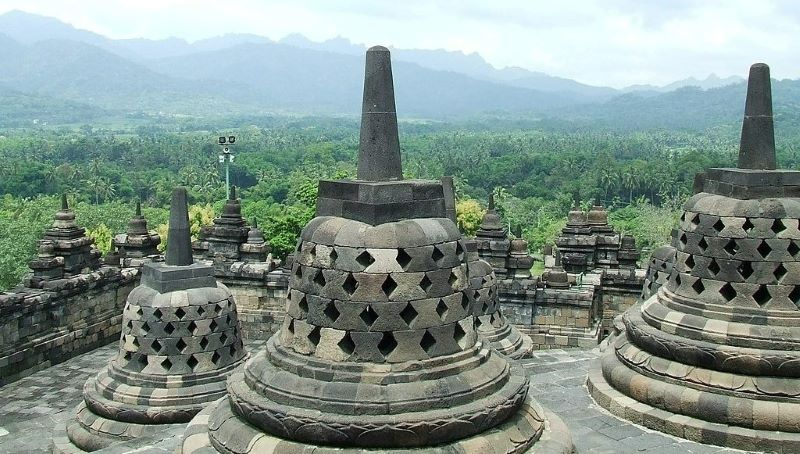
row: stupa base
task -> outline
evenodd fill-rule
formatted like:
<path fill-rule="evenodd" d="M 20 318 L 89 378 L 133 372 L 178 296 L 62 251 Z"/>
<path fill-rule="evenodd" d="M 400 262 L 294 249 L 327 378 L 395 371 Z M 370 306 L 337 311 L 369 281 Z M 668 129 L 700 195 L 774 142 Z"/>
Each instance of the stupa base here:
<path fill-rule="evenodd" d="M 598 360 L 593 364 L 588 373 L 587 386 L 590 394 L 597 404 L 617 416 L 654 430 L 696 442 L 745 450 L 781 453 L 793 453 L 800 452 L 800 433 L 771 430 L 762 430 L 711 422 L 657 408 L 632 398 L 622 393 L 609 384 L 604 375 L 602 361 Z M 613 349 L 608 349 L 606 360 L 615 357 Z M 619 367 L 625 367 L 620 362 Z"/>
<path fill-rule="evenodd" d="M 238 419 L 232 411 L 226 398 L 220 399 L 202 411 L 189 423 L 180 452 L 184 454 L 212 454 L 216 453 L 233 454 L 255 453 L 264 454 L 285 454 L 312 451 L 316 454 L 351 453 L 409 453 L 413 452 L 437 454 L 490 453 L 573 453 L 574 449 L 567 427 L 557 416 L 545 410 L 529 396 L 518 413 L 500 426 L 481 434 L 446 444 L 429 447 L 388 449 L 382 448 L 336 447 L 305 444 L 272 436 Z M 228 424 L 235 426 L 224 431 L 235 436 L 224 440 L 209 436 L 210 431 L 217 432 Z M 210 415 L 215 412 L 224 414 L 224 421 L 217 427 L 209 427 Z"/>
<path fill-rule="evenodd" d="M 478 329 L 478 333 L 486 342 L 491 348 L 504 355 L 512 360 L 522 359 L 530 356 L 533 349 L 533 342 L 529 335 L 522 334 L 517 328 L 505 322 L 502 326 L 496 328 L 489 324 L 485 325 L 486 329 L 482 327 Z"/>

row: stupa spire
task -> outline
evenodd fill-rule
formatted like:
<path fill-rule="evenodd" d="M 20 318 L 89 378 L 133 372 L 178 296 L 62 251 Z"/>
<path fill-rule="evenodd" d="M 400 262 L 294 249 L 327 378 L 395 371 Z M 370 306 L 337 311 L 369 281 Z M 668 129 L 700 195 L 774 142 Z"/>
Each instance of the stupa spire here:
<path fill-rule="evenodd" d="M 770 71 L 768 65 L 761 63 L 756 63 L 750 67 L 744 116 L 742 127 L 738 167 L 741 169 L 776 170 L 776 160 L 772 105 Z"/>
<path fill-rule="evenodd" d="M 364 83 L 357 177 L 360 180 L 374 181 L 393 180 L 402 180 L 402 171 L 390 54 L 387 48 L 375 45 L 366 52 L 365 78 Z"/>
<path fill-rule="evenodd" d="M 187 192 L 185 187 L 178 187 L 173 190 L 170 208 L 170 214 L 168 234 L 168 241 L 165 261 L 167 265 L 178 266 L 182 266 L 191 265 L 193 262 L 187 202 Z"/>

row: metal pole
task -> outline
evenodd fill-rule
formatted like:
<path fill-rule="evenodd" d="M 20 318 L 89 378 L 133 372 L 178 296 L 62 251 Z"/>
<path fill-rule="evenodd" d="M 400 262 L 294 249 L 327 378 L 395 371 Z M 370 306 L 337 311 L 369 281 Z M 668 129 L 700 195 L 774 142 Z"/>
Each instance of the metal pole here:
<path fill-rule="evenodd" d="M 230 160 L 229 155 L 225 154 L 226 172 L 226 200 L 230 200 L 230 187 L 229 174 L 229 170 Z"/>

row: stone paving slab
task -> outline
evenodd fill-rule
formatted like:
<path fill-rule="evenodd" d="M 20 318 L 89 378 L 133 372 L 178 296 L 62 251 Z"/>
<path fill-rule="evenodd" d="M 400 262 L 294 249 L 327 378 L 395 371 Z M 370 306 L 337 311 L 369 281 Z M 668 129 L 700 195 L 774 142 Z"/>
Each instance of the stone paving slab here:
<path fill-rule="evenodd" d="M 589 364 L 600 355 L 596 349 L 591 351 L 579 350 L 549 350 L 532 353 L 534 357 L 521 361 L 531 378 L 531 393 L 542 404 L 561 417 L 571 430 L 574 443 L 579 453 L 599 454 L 604 453 L 738 453 L 742 451 L 694 443 L 650 430 L 615 417 L 594 403 L 587 392 L 585 381 Z M 0 453 L 49 453 L 55 426 L 74 416 L 74 408 L 80 402 L 83 385 L 86 379 L 101 369 L 117 351 L 117 343 L 113 343 L 44 370 L 0 388 Z M 162 453 L 173 452 L 179 444 L 181 433 L 159 433 L 152 436 L 153 447 L 137 450 L 134 443 L 113 448 L 113 454 L 131 452 Z M 264 341 L 246 345 L 252 353 L 262 346 Z"/>

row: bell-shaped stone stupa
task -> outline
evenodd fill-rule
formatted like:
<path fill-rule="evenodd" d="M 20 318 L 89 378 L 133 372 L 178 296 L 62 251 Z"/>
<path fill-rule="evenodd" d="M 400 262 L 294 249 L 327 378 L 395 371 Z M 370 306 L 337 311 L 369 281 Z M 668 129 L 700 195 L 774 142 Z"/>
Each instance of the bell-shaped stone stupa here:
<path fill-rule="evenodd" d="M 209 403 L 225 395 L 225 380 L 228 374 L 245 359 L 235 304 L 226 286 L 217 283 L 210 266 L 193 263 L 185 188 L 177 188 L 172 195 L 168 241 L 165 262 L 148 262 L 143 265 L 141 284 L 129 294 L 124 310 L 119 353 L 99 374 L 89 379 L 84 386 L 84 400 L 77 408 L 76 418 L 66 424 L 66 435 L 54 438 L 54 452 L 74 452 L 93 451 L 151 434 L 162 425 L 185 423 Z"/>
<path fill-rule="evenodd" d="M 769 67 L 756 63 L 750 70 L 738 168 L 713 168 L 697 179 L 697 193 L 686 202 L 674 245 L 674 257 L 657 257 L 663 272 L 670 272 L 666 282 L 645 301 L 623 314 L 624 330 L 589 376 L 589 388 L 598 403 L 619 415 L 658 430 L 705 443 L 759 451 L 800 452 L 800 230 L 800 171 L 776 170 L 771 104 Z"/>
<path fill-rule="evenodd" d="M 563 425 L 544 411 L 528 393 L 528 380 L 523 371 L 477 338 L 468 295 L 468 269 L 459 228 L 446 215 L 445 195 L 440 181 L 402 180 L 389 50 L 380 46 L 367 50 L 361 137 L 357 181 L 320 181 L 317 215 L 302 231 L 293 264 L 285 323 L 260 352 L 228 380 L 228 397 L 200 413 L 188 427 L 182 452 L 266 453 L 405 452 L 416 447 L 427 453 L 524 452 L 532 446 L 567 453 L 573 448 Z"/>

